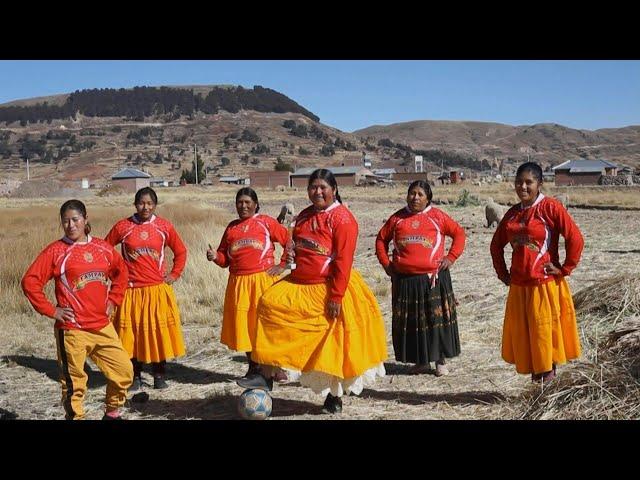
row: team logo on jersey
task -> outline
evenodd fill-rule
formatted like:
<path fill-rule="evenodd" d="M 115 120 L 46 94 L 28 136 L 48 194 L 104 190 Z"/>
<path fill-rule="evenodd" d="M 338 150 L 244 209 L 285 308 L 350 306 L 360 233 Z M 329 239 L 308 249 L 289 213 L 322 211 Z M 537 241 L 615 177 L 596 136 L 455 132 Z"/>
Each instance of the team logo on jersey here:
<path fill-rule="evenodd" d="M 108 284 L 106 276 L 104 272 L 100 271 L 95 271 L 91 272 L 88 272 L 81 275 L 76 279 L 72 282 L 75 290 L 80 290 L 84 288 L 88 284 L 92 282 L 99 282 L 106 286 Z"/>
<path fill-rule="evenodd" d="M 413 229 L 417 229 L 420 225 L 420 221 L 418 220 L 414 220 L 413 222 L 412 220 L 411 226 Z"/>
<path fill-rule="evenodd" d="M 149 238 L 149 233 L 146 231 L 141 231 L 139 236 L 140 236 L 141 239 L 146 240 Z"/>
<path fill-rule="evenodd" d="M 84 258 L 87 263 L 92 263 L 94 259 L 93 260 L 93 255 L 89 252 L 85 252 L 83 255 Z"/>
<path fill-rule="evenodd" d="M 247 225 L 246 223 L 241 229 L 245 234 L 248 231 L 249 227 L 248 223 Z"/>
<path fill-rule="evenodd" d="M 148 247 L 141 247 L 136 249 L 127 249 L 126 252 L 127 256 L 132 260 L 136 260 L 140 257 L 145 255 L 150 256 L 156 261 L 159 261 L 160 256 L 158 252 L 152 248 Z"/>
<path fill-rule="evenodd" d="M 412 244 L 416 244 L 424 246 L 426 248 L 432 248 L 433 246 L 432 240 L 424 236 L 418 235 L 414 235 L 412 236 L 408 236 L 400 238 L 396 242 L 399 248 L 404 248 L 408 245 Z"/>
<path fill-rule="evenodd" d="M 298 237 L 295 242 L 295 248 L 303 248 L 314 252 L 322 255 L 329 256 L 329 248 L 328 248 L 313 240 L 305 238 Z"/>
<path fill-rule="evenodd" d="M 524 234 L 520 234 L 515 236 L 514 236 L 510 243 L 514 250 L 521 247 L 525 247 L 534 252 L 539 252 L 540 248 L 528 235 Z"/>
<path fill-rule="evenodd" d="M 229 248 L 229 250 L 231 253 L 235 252 L 240 249 L 245 248 L 253 248 L 259 250 L 264 250 L 264 243 L 258 240 L 249 238 L 244 238 L 246 239 L 241 239 L 233 242 Z"/>

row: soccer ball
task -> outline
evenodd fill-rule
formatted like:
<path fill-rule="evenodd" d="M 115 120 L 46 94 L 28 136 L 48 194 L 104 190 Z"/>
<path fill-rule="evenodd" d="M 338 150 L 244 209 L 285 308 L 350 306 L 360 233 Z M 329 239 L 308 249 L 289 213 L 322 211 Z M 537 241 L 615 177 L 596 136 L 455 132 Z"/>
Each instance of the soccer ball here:
<path fill-rule="evenodd" d="M 269 417 L 272 411 L 272 399 L 267 391 L 260 389 L 248 389 L 243 392 L 239 398 L 238 405 L 238 413 L 243 419 L 250 420 L 263 420 Z"/>

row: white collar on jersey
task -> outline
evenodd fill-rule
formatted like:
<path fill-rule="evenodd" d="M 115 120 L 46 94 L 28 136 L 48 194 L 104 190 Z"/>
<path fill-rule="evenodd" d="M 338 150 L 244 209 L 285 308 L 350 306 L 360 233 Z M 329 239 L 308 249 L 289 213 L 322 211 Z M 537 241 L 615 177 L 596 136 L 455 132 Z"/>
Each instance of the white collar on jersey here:
<path fill-rule="evenodd" d="M 314 211 L 318 213 L 328 212 L 336 208 L 342 204 L 337 200 L 334 200 L 333 204 L 332 204 L 328 207 L 327 208 L 322 210 L 318 210 L 314 208 Z"/>
<path fill-rule="evenodd" d="M 543 193 L 541 192 L 539 192 L 538 196 L 532 205 L 526 207 L 522 205 L 522 202 L 520 202 L 520 210 L 524 210 L 535 206 L 539 204 L 545 197 Z"/>
<path fill-rule="evenodd" d="M 410 209 L 408 205 L 405 208 L 405 209 L 408 213 L 418 215 L 422 214 L 426 214 L 428 212 L 432 209 L 432 205 L 430 205 L 423 210 L 419 212 L 414 212 Z"/>
<path fill-rule="evenodd" d="M 92 241 L 92 237 L 88 234 L 87 235 L 87 240 L 86 242 L 82 242 L 74 241 L 65 236 L 62 239 L 62 241 L 68 244 L 73 244 L 82 245 L 90 243 Z"/>
<path fill-rule="evenodd" d="M 131 218 L 134 222 L 138 224 L 142 224 L 151 223 L 155 221 L 156 217 L 155 213 L 154 215 L 153 213 L 151 217 L 148 221 L 141 222 L 139 218 L 138 217 L 137 213 L 134 213 Z"/>

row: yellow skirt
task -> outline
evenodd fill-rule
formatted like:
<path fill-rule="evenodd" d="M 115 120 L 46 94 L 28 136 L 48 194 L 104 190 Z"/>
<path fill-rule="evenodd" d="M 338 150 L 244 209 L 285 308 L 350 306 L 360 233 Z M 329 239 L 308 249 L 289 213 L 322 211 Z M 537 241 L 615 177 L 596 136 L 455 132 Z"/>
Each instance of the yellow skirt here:
<path fill-rule="evenodd" d="M 258 303 L 263 294 L 279 277 L 270 275 L 264 272 L 247 275 L 238 275 L 230 274 L 225 294 L 223 318 L 221 336 L 221 342 L 236 351 L 251 352 L 255 344 L 257 320 L 257 309 Z"/>
<path fill-rule="evenodd" d="M 565 279 L 561 278 L 537 286 L 527 287 L 511 285 L 508 294 L 503 331 L 502 348 L 502 356 L 505 361 L 516 365 L 517 373 L 542 373 L 552 370 L 552 366 L 565 363 L 580 356 L 581 351 L 574 305 L 569 287 Z"/>
<path fill-rule="evenodd" d="M 274 366 L 301 373 L 300 384 L 310 387 L 317 393 L 341 395 L 345 392 L 360 393 L 364 384 L 374 380 L 376 375 L 384 376 L 383 361 L 387 358 L 386 337 L 383 320 L 376 298 L 357 271 L 352 270 L 349 283 L 343 300 L 340 314 L 334 321 L 325 314 L 329 289 L 327 283 L 305 285 L 292 282 L 286 278 L 276 283 L 263 295 L 258 308 L 258 321 L 255 347 L 251 358 L 260 364 Z"/>
<path fill-rule="evenodd" d="M 127 289 L 122 303 L 115 313 L 113 323 L 125 349 L 132 358 L 144 363 L 158 362 L 186 354 L 181 328 L 180 316 L 175 295 L 172 287 L 165 283 L 157 285 Z"/>

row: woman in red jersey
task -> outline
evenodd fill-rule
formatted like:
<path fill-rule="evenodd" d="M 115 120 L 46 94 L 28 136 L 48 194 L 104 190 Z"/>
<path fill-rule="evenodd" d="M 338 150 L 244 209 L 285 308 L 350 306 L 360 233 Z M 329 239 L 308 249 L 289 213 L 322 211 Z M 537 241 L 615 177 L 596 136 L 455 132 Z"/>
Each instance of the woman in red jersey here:
<path fill-rule="evenodd" d="M 352 213 L 342 204 L 335 176 L 327 169 L 318 169 L 310 175 L 307 193 L 312 204 L 301 212 L 296 219 L 293 235 L 296 268 L 292 273 L 268 289 L 261 298 L 258 308 L 258 321 L 255 347 L 251 358 L 261 365 L 261 371 L 238 381 L 239 385 L 246 388 L 272 389 L 272 378 L 282 369 L 288 370 L 290 381 L 298 378 L 302 385 L 325 397 L 324 410 L 329 413 L 342 412 L 342 396 L 349 393 L 359 394 L 365 386 L 374 383 L 376 376 L 385 376 L 383 361 L 387 358 L 384 324 L 376 298 L 358 272 L 352 267 L 358 234 L 358 224 Z"/>
<path fill-rule="evenodd" d="M 285 249 L 287 245 L 287 229 L 271 217 L 258 213 L 260 208 L 257 194 L 252 188 L 246 187 L 239 190 L 236 195 L 236 208 L 239 218 L 231 222 L 226 228 L 216 252 L 210 248 L 207 252 L 207 259 L 224 268 L 228 267 L 230 272 L 225 295 L 221 339 L 222 343 L 236 351 L 246 352 L 249 368 L 245 376 L 255 372 L 257 365 L 251 358 L 256 336 L 258 302 L 265 290 L 271 286 L 285 269 L 285 256 L 283 252 L 282 261 L 277 266 L 274 262 L 274 244 L 278 243 Z"/>
<path fill-rule="evenodd" d="M 187 249 L 172 224 L 154 213 L 158 202 L 157 195 L 153 189 L 145 186 L 136 193 L 134 203 L 136 210 L 135 214 L 116 223 L 104 239 L 113 246 L 121 243 L 122 253 L 129 272 L 129 285 L 122 303 L 115 313 L 114 324 L 125 348 L 129 354 L 134 368 L 134 380 L 130 391 L 139 390 L 143 384 L 141 374 L 143 364 L 151 363 L 155 390 L 169 387 L 164 378 L 166 360 L 184 355 L 185 351 L 178 306 L 172 285 L 180 276 L 186 264 Z M 174 252 L 173 266 L 170 272 L 166 272 L 165 255 L 166 246 Z"/>
<path fill-rule="evenodd" d="M 410 184 L 407 195 L 407 206 L 393 214 L 379 231 L 376 241 L 376 254 L 385 271 L 392 279 L 392 335 L 396 361 L 416 364 L 410 369 L 410 373 L 424 373 L 431 371 L 430 362 L 436 362 L 435 376 L 445 375 L 449 372 L 444 360 L 459 355 L 460 351 L 456 304 L 451 281 L 450 268 L 464 250 L 465 240 L 464 230 L 444 212 L 431 205 L 432 193 L 430 186 L 426 181 L 418 180 Z M 449 251 L 445 256 L 445 236 L 454 239 Z M 387 255 L 391 240 L 395 244 L 392 259 Z"/>
<path fill-rule="evenodd" d="M 69 200 L 60 207 L 60 216 L 65 236 L 47 246 L 28 269 L 22 280 L 22 290 L 36 311 L 55 320 L 54 328 L 62 389 L 62 402 L 68 419 L 84 419 L 83 405 L 88 377 L 84 369 L 86 356 L 90 357 L 107 378 L 106 411 L 103 419 L 119 419 L 133 375 L 131 363 L 109 318 L 114 308 L 122 302 L 128 279 L 127 270 L 123 260 L 110 244 L 89 235 L 90 227 L 85 205 L 80 200 Z M 53 277 L 55 282 L 55 293 L 57 305 L 52 304 L 43 293 L 44 286 Z"/>
<path fill-rule="evenodd" d="M 581 232 L 567 211 L 559 201 L 546 196 L 540 191 L 543 181 L 542 168 L 534 162 L 527 162 L 518 167 L 515 183 L 516 193 L 521 201 L 506 212 L 493 237 L 490 249 L 494 267 L 499 279 L 509 287 L 504 322 L 502 344 L 502 356 L 504 360 L 515 365 L 518 373 L 526 374 L 531 373 L 532 381 L 548 382 L 556 376 L 556 365 L 580 357 L 580 345 L 572 296 L 566 278 L 578 264 L 584 244 Z M 566 254 L 564 264 L 560 263 L 558 250 L 560 234 L 564 237 Z M 504 257 L 504 248 L 508 242 L 512 248 L 511 268 L 507 269 Z"/>

